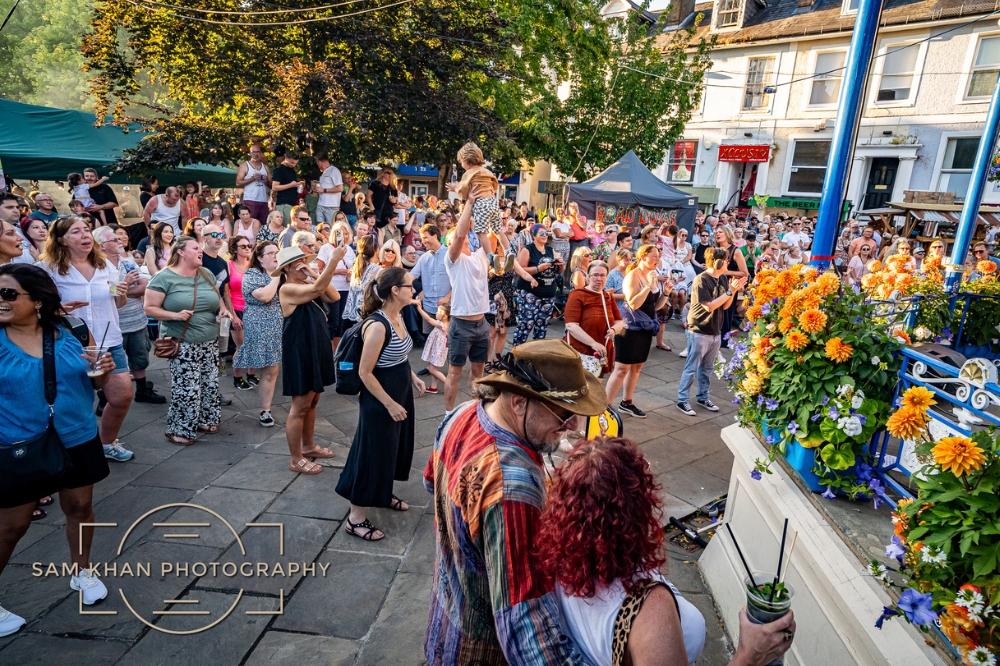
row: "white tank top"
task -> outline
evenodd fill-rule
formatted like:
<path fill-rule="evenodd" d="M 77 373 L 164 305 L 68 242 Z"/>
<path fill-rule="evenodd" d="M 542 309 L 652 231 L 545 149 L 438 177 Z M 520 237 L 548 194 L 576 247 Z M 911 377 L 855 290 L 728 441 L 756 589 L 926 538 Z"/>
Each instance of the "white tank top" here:
<path fill-rule="evenodd" d="M 235 221 L 235 228 L 234 235 L 238 236 L 242 236 L 248 239 L 253 246 L 256 242 L 253 230 L 253 225 L 252 220 L 249 227 L 245 228 L 242 225 L 242 220 L 238 217 Z"/>
<path fill-rule="evenodd" d="M 593 666 L 611 666 L 614 624 L 626 595 L 622 584 L 617 579 L 610 587 L 602 589 L 592 598 L 569 596 L 561 586 L 557 585 L 556 592 L 563 620 L 575 642 Z M 677 602 L 685 648 L 689 664 L 694 664 L 703 650 L 706 637 L 706 626 L 704 618 L 696 607 L 681 596 L 680 592 L 660 574 L 654 574 L 655 578 L 669 586 Z"/>
<path fill-rule="evenodd" d="M 258 178 L 267 173 L 265 168 L 262 163 L 261 168 L 257 169 L 249 162 L 247 162 L 247 173 L 246 178 L 255 177 L 254 181 L 244 186 L 243 201 L 268 202 L 268 197 L 267 188 L 265 183 Z"/>
<path fill-rule="evenodd" d="M 179 221 L 181 214 L 181 202 L 180 198 L 172 207 L 165 205 L 164 195 L 156 195 L 158 202 L 157 206 L 151 215 L 151 225 L 161 222 L 165 222 L 173 228 L 175 235 L 179 235 L 181 232 Z"/>

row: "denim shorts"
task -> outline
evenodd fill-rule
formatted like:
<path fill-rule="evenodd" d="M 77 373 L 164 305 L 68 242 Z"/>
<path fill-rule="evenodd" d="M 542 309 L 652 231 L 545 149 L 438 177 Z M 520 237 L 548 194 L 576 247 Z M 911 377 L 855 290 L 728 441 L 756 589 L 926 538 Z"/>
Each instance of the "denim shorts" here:
<path fill-rule="evenodd" d="M 128 363 L 128 359 L 122 344 L 121 344 L 108 348 L 108 352 L 110 352 L 115 363 L 116 367 L 110 374 L 118 374 L 130 372 L 130 368 Z"/>
<path fill-rule="evenodd" d="M 145 328 L 139 331 L 127 333 L 123 333 L 123 342 L 122 346 L 126 354 L 129 369 L 133 371 L 141 371 L 146 369 L 149 364 L 149 351 L 151 347 L 151 342 Z"/>
<path fill-rule="evenodd" d="M 450 322 L 448 330 L 448 360 L 451 365 L 461 367 L 465 365 L 468 360 L 474 363 L 483 363 L 487 362 L 490 340 L 490 327 L 485 317 L 472 321 L 453 317 Z"/>

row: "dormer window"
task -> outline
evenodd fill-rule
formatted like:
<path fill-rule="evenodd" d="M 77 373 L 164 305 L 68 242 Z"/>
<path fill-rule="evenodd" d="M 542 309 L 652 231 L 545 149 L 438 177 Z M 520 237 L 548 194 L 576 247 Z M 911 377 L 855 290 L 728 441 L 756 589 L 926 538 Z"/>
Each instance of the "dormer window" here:
<path fill-rule="evenodd" d="M 842 14 L 847 14 L 856 13 L 858 10 L 860 0 L 843 0 L 842 5 Z"/>
<path fill-rule="evenodd" d="M 741 5 L 740 0 L 720 0 L 718 9 L 716 26 L 720 28 L 736 26 L 738 24 Z"/>

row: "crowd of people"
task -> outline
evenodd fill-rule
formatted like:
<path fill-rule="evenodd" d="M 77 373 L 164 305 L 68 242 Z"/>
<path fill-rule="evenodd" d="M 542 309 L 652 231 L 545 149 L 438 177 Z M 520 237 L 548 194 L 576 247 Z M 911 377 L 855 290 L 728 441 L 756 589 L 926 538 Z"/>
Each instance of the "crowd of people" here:
<path fill-rule="evenodd" d="M 61 215 L 45 192 L 0 195 L 0 372 L 19 377 L 19 395 L 0 395 L 28 408 L 1 417 L 4 446 L 49 433 L 67 450 L 72 471 L 0 491 L 0 570 L 27 527 L 57 495 L 70 525 L 93 521 L 92 486 L 135 455 L 118 436 L 132 402 L 167 403 L 146 378 L 151 353 L 168 361 L 170 383 L 164 435 L 174 445 L 190 446 L 218 431 L 225 396 L 220 381 L 231 357 L 233 390 L 257 392 L 260 427 L 277 425 L 271 408 L 277 386 L 291 401 L 285 425 L 290 472 L 311 476 L 330 470 L 315 461 L 335 457 L 314 436 L 318 403 L 349 365 L 358 375 L 359 424 L 335 491 L 351 503 L 345 531 L 370 542 L 387 536 L 368 518 L 368 508 L 410 509 L 393 491 L 394 482 L 406 480 L 414 458 L 416 400 L 426 393 L 443 393 L 446 412 L 423 480 L 435 497 L 438 539 L 426 652 L 429 663 L 612 663 L 612 654 L 627 653 L 633 662 L 685 664 L 696 659 L 705 638 L 704 619 L 658 571 L 664 557 L 657 485 L 636 445 L 622 439 L 580 440 L 553 474 L 547 494 L 543 458 L 580 430 L 580 419 L 611 411 L 638 419 L 647 415 L 633 400 L 649 354 L 674 354 L 664 332 L 672 325 L 686 337 L 676 407 L 687 415 L 720 409 L 710 400 L 710 380 L 725 334 L 741 326 L 743 289 L 763 270 L 810 261 L 814 219 L 782 215 L 698 214 L 691 228 L 670 224 L 628 228 L 583 217 L 574 203 L 544 211 L 503 199 L 479 147 L 468 143 L 457 155 L 466 176 L 449 187 L 449 198 L 407 196 L 388 167 L 363 187 L 321 153 L 313 155 L 320 176 L 306 181 L 295 152 L 286 151 L 272 168 L 257 145 L 238 169 L 234 190 L 215 190 L 193 183 L 162 188 L 153 176 L 142 179 L 141 220 L 127 225 L 109 186 L 90 168 L 74 179 L 71 213 Z M 914 266 L 947 250 L 939 238 L 923 245 L 850 220 L 837 238 L 834 266 L 848 285 L 858 284 L 874 258 L 908 255 Z M 733 664 L 765 664 L 789 648 L 795 627 L 790 617 L 763 627 L 741 618 L 741 640 Z M 87 567 L 91 532 L 84 529 L 84 549 L 73 555 L 82 572 L 70 582 L 89 606 L 108 592 Z M 467 610 L 486 604 L 496 626 L 470 626 Z M 54 352 L 57 378 L 54 400 L 44 393 L 46 359 Z M 19 629 L 17 616 L 0 608 L 0 636 Z M 618 631 L 618 610 L 634 604 L 642 610 Z M 424 368 L 410 368 L 410 352 L 421 345 Z M 464 376 L 476 399 L 458 404 Z M 359 350 L 355 367 L 340 361 L 352 344 Z M 561 320 L 564 338 L 550 338 L 550 324 Z"/>

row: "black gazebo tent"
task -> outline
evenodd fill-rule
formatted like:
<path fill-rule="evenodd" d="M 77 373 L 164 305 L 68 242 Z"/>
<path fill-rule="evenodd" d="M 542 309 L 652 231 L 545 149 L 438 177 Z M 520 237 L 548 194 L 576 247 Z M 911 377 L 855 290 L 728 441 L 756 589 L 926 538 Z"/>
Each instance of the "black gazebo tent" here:
<path fill-rule="evenodd" d="M 576 202 L 582 215 L 588 218 L 629 227 L 634 230 L 650 223 L 670 223 L 685 228 L 692 234 L 698 198 L 666 184 L 652 173 L 631 150 L 621 158 L 597 176 L 583 183 L 572 183 L 567 186 L 567 202 Z"/>

